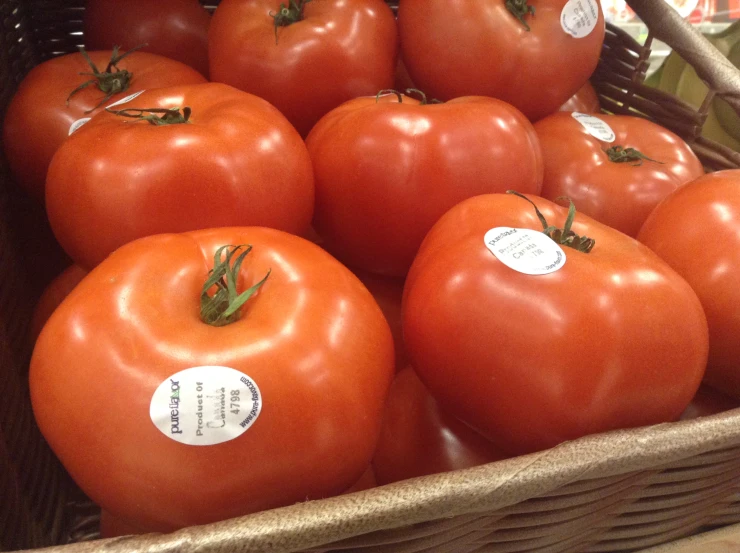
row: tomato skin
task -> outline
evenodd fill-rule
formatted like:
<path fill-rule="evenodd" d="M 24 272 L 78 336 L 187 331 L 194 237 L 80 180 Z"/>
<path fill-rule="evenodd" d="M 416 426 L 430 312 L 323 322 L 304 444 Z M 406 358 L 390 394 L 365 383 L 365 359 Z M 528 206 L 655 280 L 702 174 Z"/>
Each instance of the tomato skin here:
<path fill-rule="evenodd" d="M 378 485 L 375 476 L 372 466 L 369 466 L 357 482 L 345 491 L 344 490 L 343 495 L 363 491 L 374 488 Z"/>
<path fill-rule="evenodd" d="M 704 171 L 701 163 L 691 149 L 680 137 L 658 125 L 644 119 L 630 116 L 597 115 L 614 130 L 617 139 L 612 143 L 606 143 L 589 134 L 583 126 L 568 113 L 556 113 L 536 123 L 535 128 L 542 147 L 545 168 L 542 197 L 554 201 L 563 196 L 570 198 L 580 212 L 635 238 L 645 220 L 659 202 L 679 187 L 703 175 Z M 617 145 L 627 148 L 635 148 L 654 161 L 644 160 L 641 164 L 612 162 L 604 150 Z"/>
<path fill-rule="evenodd" d="M 35 67 L 21 83 L 7 110 L 4 124 L 3 144 L 10 168 L 17 182 L 36 198 L 43 202 L 46 174 L 53 155 L 67 137 L 71 123 L 99 112 L 104 108 L 95 108 L 107 96 L 94 85 L 77 92 L 66 105 L 67 96 L 88 78 L 79 74 L 90 72 L 90 67 L 79 52 L 51 59 Z M 119 62 L 119 69 L 134 73 L 128 90 L 112 96 L 105 106 L 141 90 L 170 86 L 206 83 L 205 78 L 193 69 L 183 64 L 163 57 L 137 51 Z M 104 71 L 111 58 L 111 51 L 89 52 L 90 57 L 100 71 Z"/>
<path fill-rule="evenodd" d="M 680 420 L 689 420 L 712 415 L 740 407 L 740 402 L 736 399 L 728 396 L 706 385 L 702 385 L 697 392 L 691 403 L 681 415 Z"/>
<path fill-rule="evenodd" d="M 128 524 L 105 510 L 101 510 L 100 525 L 100 537 L 104 539 L 132 535 L 139 535 L 145 532 L 136 527 Z"/>
<path fill-rule="evenodd" d="M 142 530 L 167 531 L 321 497 L 337 495 L 357 481 L 370 464 L 379 433 L 385 397 L 393 375 L 393 346 L 389 328 L 374 300 L 354 275 L 320 248 L 300 238 L 267 228 L 227 228 L 148 237 L 122 247 L 91 272 L 55 311 L 39 337 L 32 358 L 30 374 L 31 397 L 36 419 L 47 441 L 80 487 L 105 510 Z M 168 438 L 151 423 L 149 406 L 155 387 L 175 373 L 191 366 L 228 365 L 255 380 L 264 400 L 261 414 L 254 424 L 238 438 L 212 446 L 187 446 Z M 265 284 L 243 309 L 240 321 L 218 328 L 200 322 L 199 296 L 217 247 L 228 244 L 253 244 L 239 274 L 239 290 L 244 290 L 272 271 Z"/>
<path fill-rule="evenodd" d="M 559 16 L 567 0 L 541 0 L 530 2 L 536 10 L 535 16 L 525 18 L 532 31 L 527 30 L 506 8 L 502 0 L 401 0 L 397 14 L 402 54 L 412 80 L 430 96 L 443 100 L 469 95 L 489 96 L 503 100 L 513 105 L 534 121 L 555 111 L 587 81 L 597 66 L 605 31 L 604 18 L 600 8 L 597 25 L 586 38 L 575 39 L 562 30 Z"/>
<path fill-rule="evenodd" d="M 304 137 L 322 116 L 343 102 L 359 96 L 374 94 L 393 85 L 398 46 L 397 28 L 392 11 L 383 0 L 313 0 L 305 5 L 303 20 L 278 29 L 276 42 L 273 14 L 280 10 L 281 0 L 223 0 L 214 14 L 209 35 L 211 80 L 225 83 L 259 96 L 274 104 Z"/>
<path fill-rule="evenodd" d="M 397 373 L 388 396 L 381 434 L 373 461 L 373 466 L 377 482 L 381 485 L 416 477 L 473 467 L 505 458 L 504 454 L 490 442 L 460 421 L 442 411 L 438 404 L 421 382 L 411 366 L 407 366 Z"/>
<path fill-rule="evenodd" d="M 402 95 L 402 104 L 395 95 L 368 97 L 355 99 L 330 112 L 315 127 L 306 141 L 313 162 L 316 182 L 316 205 L 313 224 L 329 251 L 351 266 L 375 273 L 400 277 L 405 275 L 426 233 L 443 213 L 462 200 L 476 195 L 512 189 L 528 193 L 540 193 L 543 170 L 541 153 L 533 127 L 518 110 L 498 100 L 479 97 L 460 98 L 443 104 L 420 105 L 419 101 Z"/>
<path fill-rule="evenodd" d="M 708 336 L 706 320 L 698 299 L 687 283 L 652 252 L 634 240 L 587 217 L 576 215 L 573 231 L 595 239 L 595 246 L 589 255 L 564 247 L 567 260 L 561 269 L 547 275 L 529 276 L 507 268 L 484 245 L 484 233 L 497 226 L 543 230 L 530 204 L 512 195 L 486 195 L 467 200 L 446 213 L 428 234 L 408 276 L 404 292 L 403 321 L 405 345 L 417 373 L 443 408 L 479 431 L 507 453 L 517 454 L 541 450 L 590 433 L 675 420 L 694 396 L 706 367 Z M 532 197 L 551 225 L 562 227 L 568 210 L 543 199 Z"/>
<path fill-rule="evenodd" d="M 31 335 L 34 341 L 36 340 L 47 320 L 55 310 L 87 274 L 86 270 L 77 265 L 71 265 L 56 277 L 46 288 L 39 299 L 34 309 L 31 324 Z"/>
<path fill-rule="evenodd" d="M 70 136 L 54 157 L 47 180 L 47 211 L 55 235 L 67 253 L 83 267 L 92 268 L 118 247 L 134 239 L 154 234 L 243 224 L 265 226 L 300 234 L 307 229 L 312 216 L 314 191 L 311 163 L 306 147 L 298 134 L 279 112 L 263 100 L 225 85 L 211 83 L 190 87 L 175 87 L 146 92 L 131 102 L 131 107 L 166 108 L 188 106 L 193 109 L 189 124 L 157 126 L 107 113 L 101 114 Z"/>
<path fill-rule="evenodd" d="M 384 315 L 393 335 L 394 347 L 396 358 L 395 367 L 398 372 L 408 364 L 408 359 L 403 342 L 402 323 L 402 299 L 404 283 L 402 279 L 378 275 L 358 270 L 353 270 L 354 274 L 360 279 L 373 296 Z"/>
<path fill-rule="evenodd" d="M 637 237 L 688 281 L 700 299 L 708 320 L 710 337 L 708 366 L 705 378 L 706 383 L 724 393 L 740 399 L 740 312 L 737 307 L 740 303 L 740 289 L 737 278 L 740 267 L 740 170 L 728 170 L 706 175 L 684 186 L 666 198 L 648 218 Z"/>
<path fill-rule="evenodd" d="M 592 113 L 596 114 L 600 112 L 600 103 L 599 98 L 594 88 L 588 80 L 575 94 L 560 107 L 558 111 L 588 113 Z"/>
<path fill-rule="evenodd" d="M 86 47 L 90 49 L 107 49 L 117 45 L 129 48 L 147 44 L 142 50 L 167 57 L 185 63 L 207 77 L 208 73 L 208 29 L 210 22 L 210 16 L 197 0 L 127 0 L 123 3 L 119 0 L 87 0 L 83 20 L 83 28 Z"/>

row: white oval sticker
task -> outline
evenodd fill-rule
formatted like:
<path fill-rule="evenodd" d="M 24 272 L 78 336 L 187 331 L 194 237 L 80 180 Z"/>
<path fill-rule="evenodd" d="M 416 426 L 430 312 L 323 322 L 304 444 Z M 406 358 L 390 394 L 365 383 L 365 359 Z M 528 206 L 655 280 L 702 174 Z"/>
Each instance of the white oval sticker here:
<path fill-rule="evenodd" d="M 494 256 L 511 269 L 529 275 L 542 275 L 551 273 L 560 269 L 564 266 L 566 259 L 565 253 L 557 243 L 543 233 L 535 230 L 506 227 L 496 227 L 486 233 L 484 239 L 486 247 L 492 252 Z"/>
<path fill-rule="evenodd" d="M 577 112 L 572 112 L 572 117 L 578 121 L 589 134 L 602 141 L 611 143 L 615 141 L 616 135 L 610 126 L 603 120 L 595 116 Z"/>
<path fill-rule="evenodd" d="M 599 16 L 599 6 L 596 0 L 569 0 L 565 5 L 561 13 L 561 26 L 565 32 L 575 38 L 583 38 L 589 35 L 593 31 L 597 24 Z"/>
<path fill-rule="evenodd" d="M 213 445 L 235 439 L 245 432 L 257 420 L 262 408 L 262 396 L 255 382 L 248 376 L 232 368 L 219 366 L 198 366 L 180 371 L 161 383 L 155 391 L 150 402 L 150 417 L 155 426 L 166 436 L 180 443 L 199 446 Z"/>
<path fill-rule="evenodd" d="M 137 92 L 123 98 L 107 106 L 106 109 L 109 109 L 115 106 L 117 106 L 131 101 L 146 91 L 142 90 Z"/>
<path fill-rule="evenodd" d="M 90 121 L 91 117 L 86 117 L 88 118 L 82 118 L 77 120 L 73 122 L 69 129 L 68 134 L 69 136 L 85 124 Z"/>

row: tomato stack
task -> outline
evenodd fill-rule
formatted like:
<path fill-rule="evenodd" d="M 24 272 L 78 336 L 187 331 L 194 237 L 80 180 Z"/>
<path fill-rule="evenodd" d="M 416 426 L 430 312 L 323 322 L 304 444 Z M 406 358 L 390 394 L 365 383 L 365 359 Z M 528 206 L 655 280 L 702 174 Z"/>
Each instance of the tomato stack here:
<path fill-rule="evenodd" d="M 54 235 L 75 264 L 57 278 L 41 298 L 32 324 L 36 343 L 29 376 L 34 413 L 44 436 L 78 485 L 103 508 L 104 534 L 167 531 L 537 451 L 589 434 L 666 422 L 732 407 L 740 403 L 740 286 L 740 170 L 705 175 L 702 164 L 681 138 L 645 119 L 599 113 L 598 98 L 587 81 L 596 67 L 606 30 L 597 0 L 400 0 L 397 18 L 383 0 L 222 0 L 211 19 L 195 0 L 89 0 L 85 14 L 85 49 L 36 66 L 21 84 L 5 118 L 4 147 L 17 182 L 44 204 Z"/>

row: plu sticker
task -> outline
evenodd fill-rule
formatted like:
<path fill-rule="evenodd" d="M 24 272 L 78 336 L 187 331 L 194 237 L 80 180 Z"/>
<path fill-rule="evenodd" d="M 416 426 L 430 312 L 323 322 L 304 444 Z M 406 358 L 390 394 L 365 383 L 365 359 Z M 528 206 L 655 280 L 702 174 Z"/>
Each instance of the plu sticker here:
<path fill-rule="evenodd" d="M 249 376 L 232 368 L 220 366 L 201 366 L 186 369 L 174 374 L 160 384 L 155 391 L 150 402 L 150 417 L 155 426 L 168 438 L 187 445 L 204 446 L 219 444 L 239 437 L 251 427 L 260 415 L 263 403 L 261 393 L 257 385 Z"/>
<path fill-rule="evenodd" d="M 566 256 L 562 248 L 544 233 L 529 229 L 505 227 L 497 227 L 490 230 L 485 234 L 484 241 L 486 246 L 494 256 L 508 267 L 523 274 L 534 275 L 542 275 L 554 272 L 562 268 L 566 261 Z"/>
<path fill-rule="evenodd" d="M 616 135 L 610 126 L 603 120 L 595 116 L 577 112 L 572 112 L 572 117 L 578 121 L 589 134 L 602 141 L 610 143 L 615 141 Z"/>
<path fill-rule="evenodd" d="M 589 35 L 595 28 L 597 24 L 599 16 L 599 8 L 597 0 L 569 0 L 565 5 L 561 13 L 561 25 L 563 30 L 568 34 L 575 38 L 583 38 Z"/>
<path fill-rule="evenodd" d="M 75 121 L 72 124 L 69 128 L 68 135 L 72 134 L 85 124 L 90 121 L 91 117 L 86 117 L 88 118 L 82 118 Z"/>
<path fill-rule="evenodd" d="M 146 91 L 142 90 L 141 90 L 123 98 L 107 106 L 106 109 L 109 109 L 115 106 L 118 106 L 126 103 L 131 101 L 136 98 L 140 95 Z"/>

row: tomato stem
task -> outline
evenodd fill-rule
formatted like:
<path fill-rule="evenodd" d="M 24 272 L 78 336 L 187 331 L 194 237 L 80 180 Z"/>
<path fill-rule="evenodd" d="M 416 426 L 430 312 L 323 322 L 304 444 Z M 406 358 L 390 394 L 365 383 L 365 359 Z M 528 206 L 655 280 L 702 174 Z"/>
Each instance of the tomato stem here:
<path fill-rule="evenodd" d="M 639 150 L 632 148 L 625 148 L 622 146 L 617 145 L 603 151 L 608 155 L 610 161 L 617 163 L 629 163 L 633 166 L 641 166 L 645 160 L 660 164 L 664 163 L 650 158 L 641 153 Z"/>
<path fill-rule="evenodd" d="M 303 11 L 306 4 L 313 0 L 289 0 L 288 5 L 281 3 L 280 8 L 276 14 L 271 12 L 269 15 L 274 19 L 274 29 L 276 46 L 278 43 L 278 27 L 288 26 L 303 19 Z"/>
<path fill-rule="evenodd" d="M 214 258 L 214 268 L 210 271 L 201 293 L 201 319 L 204 323 L 214 326 L 225 326 L 240 319 L 239 310 L 265 283 L 271 273 L 270 269 L 264 278 L 241 294 L 237 293 L 237 281 L 240 268 L 245 258 L 252 250 L 252 245 L 227 245 L 219 248 L 216 252 Z M 214 295 L 210 295 L 209 292 L 214 285 L 217 289 Z M 244 248 L 242 252 L 232 261 L 237 252 Z"/>
<path fill-rule="evenodd" d="M 113 110 L 106 108 L 107 112 L 123 117 L 134 118 L 132 119 L 147 121 L 152 125 L 159 126 L 177 124 L 186 124 L 190 122 L 191 108 L 187 107 L 182 108 L 182 114 L 179 107 L 175 107 L 170 109 L 164 108 L 141 109 L 135 108 L 131 108 L 119 110 Z M 163 114 L 160 116 L 156 114 Z"/>
<path fill-rule="evenodd" d="M 405 95 L 412 97 L 417 94 L 420 98 L 420 105 L 436 104 L 440 104 L 444 102 L 436 99 L 429 100 L 426 94 L 422 91 L 418 89 L 413 88 L 409 88 L 404 91 Z"/>
<path fill-rule="evenodd" d="M 86 114 L 90 113 L 101 106 L 106 102 L 114 95 L 126 91 L 129 87 L 134 74 L 124 69 L 122 70 L 116 66 L 126 57 L 136 51 L 148 45 L 142 44 L 122 54 L 119 54 L 119 46 L 114 46 L 110 60 L 104 72 L 101 73 L 89 56 L 84 47 L 79 47 L 80 52 L 93 71 L 80 73 L 80 75 L 94 77 L 89 80 L 81 84 L 72 91 L 67 98 L 66 103 L 68 106 L 72 97 L 79 92 L 91 85 L 95 85 L 107 95 L 93 108 L 85 112 Z"/>
<path fill-rule="evenodd" d="M 505 6 L 514 17 L 518 19 L 528 32 L 531 31 L 530 27 L 524 18 L 527 15 L 535 16 L 535 7 L 527 5 L 528 0 L 506 0 Z"/>
<path fill-rule="evenodd" d="M 403 96 L 400 92 L 393 89 L 386 89 L 379 91 L 376 95 L 376 103 L 378 103 L 381 96 L 387 94 L 392 94 L 396 95 L 398 99 L 398 103 L 403 103 Z"/>
<path fill-rule="evenodd" d="M 531 204 L 534 208 L 537 216 L 543 227 L 543 233 L 560 245 L 566 246 L 577 250 L 584 253 L 589 253 L 593 248 L 595 244 L 595 240 L 587 237 L 582 237 L 573 232 L 571 228 L 575 218 L 576 210 L 575 206 L 569 198 L 565 197 L 559 197 L 558 200 L 563 199 L 567 199 L 570 203 L 568 214 L 563 228 L 562 229 L 549 225 L 544 216 L 533 201 L 516 191 L 510 190 L 506 194 L 512 194 L 525 200 Z"/>

